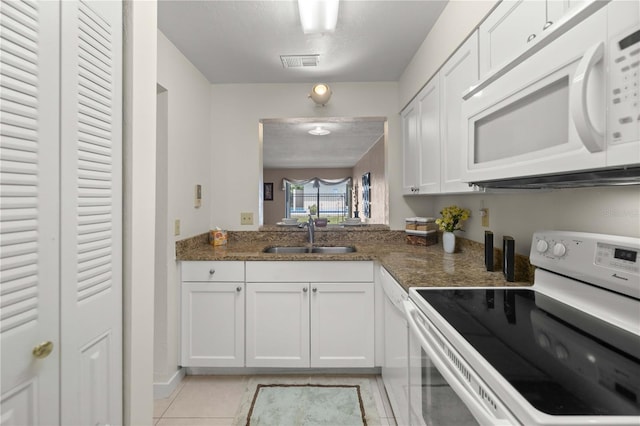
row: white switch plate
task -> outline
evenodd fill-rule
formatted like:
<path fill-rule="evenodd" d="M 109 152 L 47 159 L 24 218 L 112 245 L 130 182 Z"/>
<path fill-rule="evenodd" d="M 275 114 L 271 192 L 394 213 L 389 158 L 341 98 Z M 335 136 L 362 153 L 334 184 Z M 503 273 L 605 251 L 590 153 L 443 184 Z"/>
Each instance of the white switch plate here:
<path fill-rule="evenodd" d="M 180 234 L 180 219 L 176 219 L 174 222 L 174 234 L 175 236 L 179 236 Z"/>

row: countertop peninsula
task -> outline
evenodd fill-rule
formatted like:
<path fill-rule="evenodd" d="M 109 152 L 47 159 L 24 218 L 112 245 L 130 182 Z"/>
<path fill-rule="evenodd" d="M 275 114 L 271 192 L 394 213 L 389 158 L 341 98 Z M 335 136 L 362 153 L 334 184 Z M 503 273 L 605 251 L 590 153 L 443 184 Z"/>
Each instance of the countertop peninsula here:
<path fill-rule="evenodd" d="M 266 248 L 276 246 L 306 246 L 306 230 L 266 226 L 257 231 L 230 231 L 226 245 L 216 246 L 209 244 L 209 233 L 203 234 L 176 243 L 176 260 L 181 261 L 377 261 L 406 289 L 417 286 L 450 286 L 454 287 L 471 286 L 527 286 L 532 284 L 533 269 L 526 258 L 520 255 L 516 261 L 516 282 L 507 282 L 501 271 L 501 267 L 497 261 L 495 272 L 485 271 L 483 245 L 459 237 L 456 252 L 452 254 L 445 253 L 441 244 L 426 246 L 411 245 L 406 243 L 404 231 L 392 231 L 382 225 L 344 229 L 328 228 L 316 230 L 316 246 L 354 246 L 357 250 L 353 253 L 339 254 L 281 254 L 263 253 Z M 500 259 L 499 253 L 493 257 Z"/>

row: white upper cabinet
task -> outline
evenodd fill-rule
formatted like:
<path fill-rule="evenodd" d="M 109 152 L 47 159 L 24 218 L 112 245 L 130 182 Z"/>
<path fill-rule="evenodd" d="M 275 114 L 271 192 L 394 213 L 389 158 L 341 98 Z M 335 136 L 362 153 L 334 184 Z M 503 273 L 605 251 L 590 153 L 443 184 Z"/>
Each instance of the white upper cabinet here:
<path fill-rule="evenodd" d="M 478 35 L 475 31 L 460 47 L 421 91 L 402 113 L 404 159 L 403 194 L 434 194 L 454 192 L 466 192 L 472 189 L 460 180 L 464 163 L 462 151 L 461 106 L 463 101 L 462 96 L 478 79 Z"/>
<path fill-rule="evenodd" d="M 415 100 L 405 108 L 401 114 L 403 135 L 403 194 L 414 194 L 418 192 L 418 165 L 415 159 L 416 154 L 419 150 L 418 133 L 418 108 Z"/>
<path fill-rule="evenodd" d="M 463 101 L 462 96 L 479 78 L 478 52 L 478 36 L 476 30 L 444 65 L 440 72 L 440 84 L 441 96 L 440 111 L 441 123 L 440 127 L 441 137 L 441 173 L 440 190 L 445 193 L 458 192 L 469 192 L 473 188 L 461 180 L 465 160 L 462 147 L 463 140 L 462 127 L 462 116 L 461 109 Z"/>
<path fill-rule="evenodd" d="M 440 97 L 439 82 L 436 75 L 419 94 L 417 98 L 418 114 L 418 146 L 419 150 L 414 154 L 414 158 L 417 162 L 419 189 L 419 194 L 440 193 L 440 187 Z"/>
<path fill-rule="evenodd" d="M 411 103 L 402 111 L 403 141 L 403 194 L 419 194 L 438 193 L 440 188 L 440 159 L 439 155 L 440 145 L 439 100 L 440 95 L 437 76 L 426 85 Z"/>
<path fill-rule="evenodd" d="M 480 74 L 482 78 L 488 76 L 514 58 L 529 45 L 535 44 L 543 34 L 553 28 L 554 24 L 571 8 L 585 1 L 551 0 L 547 1 L 531 0 L 503 0 L 479 27 L 479 38 L 481 55 L 480 60 Z"/>

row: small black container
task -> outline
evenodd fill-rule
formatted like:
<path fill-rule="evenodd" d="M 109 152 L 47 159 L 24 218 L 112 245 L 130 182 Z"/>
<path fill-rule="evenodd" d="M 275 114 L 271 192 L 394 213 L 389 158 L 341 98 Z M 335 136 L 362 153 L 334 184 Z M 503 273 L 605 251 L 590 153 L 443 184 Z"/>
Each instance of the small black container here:
<path fill-rule="evenodd" d="M 515 281 L 515 242 L 513 238 L 509 236 L 503 236 L 503 272 L 504 276 L 507 281 L 511 282 Z"/>
<path fill-rule="evenodd" d="M 485 266 L 487 271 L 494 271 L 494 257 L 493 259 L 494 236 L 492 231 L 485 231 L 484 250 Z"/>

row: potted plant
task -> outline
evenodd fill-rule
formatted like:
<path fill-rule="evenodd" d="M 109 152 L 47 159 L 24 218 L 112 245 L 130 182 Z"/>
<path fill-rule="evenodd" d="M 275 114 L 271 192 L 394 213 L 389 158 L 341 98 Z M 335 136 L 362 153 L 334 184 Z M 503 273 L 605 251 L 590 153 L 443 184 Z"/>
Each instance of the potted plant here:
<path fill-rule="evenodd" d="M 462 222 L 468 219 L 470 215 L 470 211 L 467 209 L 452 205 L 454 206 L 445 207 L 440 213 L 442 217 L 435 220 L 437 225 L 438 223 L 440 231 L 443 231 L 443 247 L 446 253 L 453 253 L 455 250 L 455 235 L 453 232 L 457 230 L 462 230 Z"/>

